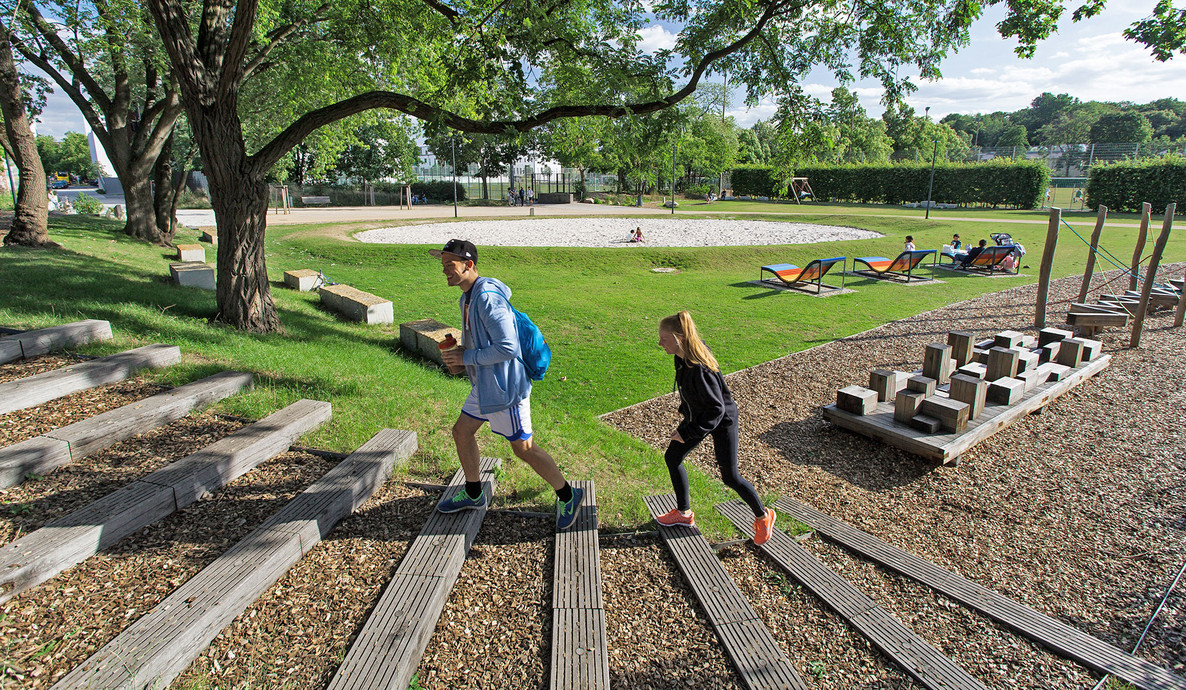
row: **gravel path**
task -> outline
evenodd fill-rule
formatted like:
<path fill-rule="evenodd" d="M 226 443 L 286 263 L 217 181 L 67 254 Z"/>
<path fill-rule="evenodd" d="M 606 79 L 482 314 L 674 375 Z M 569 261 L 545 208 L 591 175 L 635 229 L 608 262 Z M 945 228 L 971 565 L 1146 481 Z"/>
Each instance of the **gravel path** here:
<path fill-rule="evenodd" d="M 367 230 L 353 235 L 359 241 L 371 243 L 414 244 L 442 244 L 453 238 L 465 238 L 480 246 L 531 246 L 624 247 L 653 246 L 670 247 L 783 245 L 883 237 L 880 233 L 850 227 L 791 222 L 776 222 L 752 220 L 624 218 L 539 218 L 520 220 L 463 221 L 448 223 L 433 223 Z M 642 227 L 645 243 L 628 243 L 629 235 L 636 227 Z"/>

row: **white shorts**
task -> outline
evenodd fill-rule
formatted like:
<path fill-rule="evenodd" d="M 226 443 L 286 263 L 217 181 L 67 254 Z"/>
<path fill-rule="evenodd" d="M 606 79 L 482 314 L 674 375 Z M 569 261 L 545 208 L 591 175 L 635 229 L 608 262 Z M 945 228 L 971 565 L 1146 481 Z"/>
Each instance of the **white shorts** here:
<path fill-rule="evenodd" d="M 462 413 L 469 417 L 484 422 L 488 422 L 492 431 L 504 437 L 509 441 L 517 441 L 530 438 L 532 434 L 530 403 L 529 397 L 522 400 L 517 404 L 511 407 L 494 413 L 484 414 L 480 412 L 476 388 L 472 388 L 463 406 Z"/>

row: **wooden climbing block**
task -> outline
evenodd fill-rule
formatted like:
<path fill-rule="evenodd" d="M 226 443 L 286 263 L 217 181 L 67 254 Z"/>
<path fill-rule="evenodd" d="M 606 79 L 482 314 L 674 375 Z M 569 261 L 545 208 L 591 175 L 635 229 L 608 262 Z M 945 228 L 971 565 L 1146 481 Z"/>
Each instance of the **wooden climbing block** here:
<path fill-rule="evenodd" d="M 910 424 L 912 419 L 917 415 L 922 401 L 927 396 L 923 393 L 917 391 L 903 390 L 897 393 L 895 400 L 895 404 L 894 417 L 895 421 L 905 424 Z"/>
<path fill-rule="evenodd" d="M 991 382 L 1003 378 L 1009 378 L 1015 376 L 1018 370 L 1019 350 L 1002 347 L 993 347 L 989 352 L 987 367 L 986 379 Z"/>
<path fill-rule="evenodd" d="M 926 346 L 923 365 L 923 375 L 933 379 L 940 385 L 945 384 L 949 381 L 953 369 L 951 365 L 951 346 L 937 343 L 933 343 Z"/>
<path fill-rule="evenodd" d="M 1095 340 L 1085 339 L 1079 338 L 1083 344 L 1083 351 L 1081 361 L 1085 363 L 1093 361 L 1098 358 L 1102 351 L 1102 342 Z"/>
<path fill-rule="evenodd" d="M 983 379 L 962 374 L 957 374 L 952 376 L 948 394 L 951 399 L 960 402 L 965 403 L 969 406 L 968 415 L 969 421 L 977 419 L 984 408 L 986 400 L 988 384 Z"/>
<path fill-rule="evenodd" d="M 897 392 L 905 388 L 908 375 L 904 372 L 889 370 L 880 369 L 871 371 L 869 388 L 877 392 L 877 398 L 879 402 L 892 401 L 896 396 Z"/>
<path fill-rule="evenodd" d="M 995 347 L 1008 348 L 1013 348 L 1019 346 L 1023 337 L 1022 333 L 1010 330 L 999 332 L 993 339 L 993 344 Z"/>
<path fill-rule="evenodd" d="M 984 364 L 974 362 L 964 365 L 958 369 L 958 373 L 962 375 L 982 379 L 986 377 L 987 371 L 987 366 Z"/>
<path fill-rule="evenodd" d="M 939 419 L 943 428 L 954 433 L 960 433 L 966 430 L 969 417 L 970 405 L 953 399 L 933 396 L 923 400 L 920 409 L 923 415 Z"/>
<path fill-rule="evenodd" d="M 1072 332 L 1066 330 L 1049 327 L 1039 331 L 1038 340 L 1038 346 L 1043 347 L 1051 343 L 1057 342 L 1075 336 Z"/>
<path fill-rule="evenodd" d="M 983 364 L 987 364 L 988 356 L 988 349 L 978 348 L 973 348 L 972 362 Z"/>
<path fill-rule="evenodd" d="M 1048 343 L 1040 348 L 1036 351 L 1039 356 L 1039 365 L 1052 361 L 1056 361 L 1061 345 L 1061 340 Z"/>
<path fill-rule="evenodd" d="M 952 331 L 947 334 L 947 342 L 951 349 L 950 355 L 956 362 L 956 368 L 961 367 L 967 364 L 972 360 L 974 343 L 973 342 L 974 335 L 970 332 L 962 331 Z"/>
<path fill-rule="evenodd" d="M 998 404 L 1005 405 L 1011 405 L 1017 402 L 1021 398 L 1025 391 L 1025 381 L 1017 378 L 1009 377 L 1005 377 L 994 381 L 989 384 L 987 397 L 988 401 Z"/>
<path fill-rule="evenodd" d="M 1036 366 L 1034 369 L 1019 373 L 1016 377 L 1024 382 L 1024 392 L 1027 393 L 1032 390 L 1038 385 L 1045 382 L 1045 376 L 1039 373 Z"/>
<path fill-rule="evenodd" d="M 177 246 L 178 253 L 176 258 L 181 262 L 205 262 L 205 250 L 200 244 L 182 244 Z"/>
<path fill-rule="evenodd" d="M 1020 342 L 1020 347 L 1024 349 L 1033 349 L 1037 347 L 1037 338 L 1031 335 L 1023 335 Z"/>
<path fill-rule="evenodd" d="M 994 338 L 990 338 L 978 342 L 974 344 L 974 349 L 978 349 L 987 351 L 996 345 Z"/>
<path fill-rule="evenodd" d="M 1040 355 L 1035 352 L 1028 350 L 1020 350 L 1018 358 L 1018 371 L 1019 373 L 1035 369 L 1040 363 Z"/>
<path fill-rule="evenodd" d="M 907 390 L 924 393 L 924 397 L 934 395 L 937 385 L 935 379 L 922 375 L 915 375 L 907 380 Z"/>
<path fill-rule="evenodd" d="M 923 432 L 931 434 L 938 433 L 942 428 L 942 423 L 938 418 L 920 414 L 913 417 L 908 423 L 911 427 Z"/>
<path fill-rule="evenodd" d="M 1053 362 L 1049 362 L 1039 366 L 1038 371 L 1039 375 L 1045 377 L 1045 382 L 1054 381 L 1061 381 L 1068 376 L 1072 369 L 1072 367 Z"/>
<path fill-rule="evenodd" d="M 1060 348 L 1057 359 L 1057 363 L 1069 367 L 1076 367 L 1083 361 L 1084 347 L 1084 341 L 1076 338 L 1071 338 L 1061 341 Z"/>
<path fill-rule="evenodd" d="M 878 393 L 871 389 L 856 385 L 851 385 L 837 391 L 837 408 L 854 414 L 865 415 L 875 411 L 878 400 Z"/>

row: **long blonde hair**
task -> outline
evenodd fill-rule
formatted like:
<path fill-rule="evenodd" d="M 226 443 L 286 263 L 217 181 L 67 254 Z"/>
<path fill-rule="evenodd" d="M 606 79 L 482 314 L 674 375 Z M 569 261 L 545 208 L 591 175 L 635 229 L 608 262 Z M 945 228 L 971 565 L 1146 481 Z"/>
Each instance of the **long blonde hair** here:
<path fill-rule="evenodd" d="M 689 312 L 685 310 L 674 315 L 663 318 L 660 322 L 661 329 L 674 335 L 679 339 L 684 353 L 682 358 L 689 363 L 703 366 L 713 371 L 719 371 L 719 366 L 715 357 L 699 336 L 696 326 Z"/>

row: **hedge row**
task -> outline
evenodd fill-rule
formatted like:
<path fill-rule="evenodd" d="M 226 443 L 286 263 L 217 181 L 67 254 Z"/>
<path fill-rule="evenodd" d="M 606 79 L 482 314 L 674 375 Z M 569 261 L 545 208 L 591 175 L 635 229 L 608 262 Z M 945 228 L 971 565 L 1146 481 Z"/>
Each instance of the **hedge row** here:
<path fill-rule="evenodd" d="M 936 165 L 934 172 L 934 188 L 930 198 L 937 203 L 953 203 L 961 205 L 982 204 L 1030 209 L 1039 207 L 1049 182 L 1051 172 L 1043 163 L 1024 161 L 991 161 L 983 163 L 944 163 Z M 913 163 L 867 165 L 807 165 L 796 168 L 795 176 L 807 177 L 817 199 L 824 200 L 894 204 L 926 201 L 931 169 L 929 164 Z M 781 181 L 775 178 L 771 167 L 745 166 L 732 170 L 732 185 L 735 195 L 780 196 Z"/>
<path fill-rule="evenodd" d="M 290 184 L 289 191 L 295 203 L 302 196 L 329 196 L 331 206 L 361 206 L 369 203 L 370 196 L 366 194 L 361 186 L 344 186 L 312 183 L 301 186 Z M 454 186 L 452 181 L 418 181 L 411 184 L 413 194 L 425 197 L 431 202 L 452 203 Z M 395 183 L 381 182 L 375 184 L 375 202 L 379 205 L 398 205 L 401 200 L 404 185 Z M 457 184 L 457 197 L 459 201 L 467 201 L 467 190 L 464 184 Z"/>
<path fill-rule="evenodd" d="M 1177 203 L 1177 214 L 1186 214 L 1186 159 L 1173 157 L 1146 161 L 1139 160 L 1118 162 L 1106 165 L 1094 165 L 1090 171 L 1086 189 L 1088 206 L 1095 209 L 1102 205 L 1113 211 L 1140 212 L 1142 202 L 1151 203 L 1155 214 L 1163 214 L 1168 203 Z"/>

